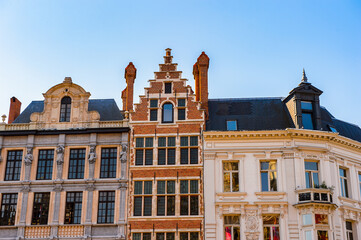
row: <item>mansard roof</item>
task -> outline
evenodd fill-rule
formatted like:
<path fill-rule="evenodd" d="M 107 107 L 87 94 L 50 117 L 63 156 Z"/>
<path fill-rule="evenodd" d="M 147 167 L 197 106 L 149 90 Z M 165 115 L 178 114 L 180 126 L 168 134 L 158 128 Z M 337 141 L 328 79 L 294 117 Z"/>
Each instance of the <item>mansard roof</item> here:
<path fill-rule="evenodd" d="M 123 116 L 116 103 L 114 99 L 89 99 L 88 111 L 97 111 L 100 115 L 100 121 L 112 121 L 123 120 Z M 44 101 L 32 101 L 22 113 L 17 117 L 13 123 L 30 123 L 30 115 L 35 112 L 43 112 L 44 108 Z"/>
<path fill-rule="evenodd" d="M 280 130 L 288 128 L 295 128 L 289 112 L 283 100 L 280 96 L 279 98 L 248 98 L 226 99 L 209 99 L 209 119 L 206 126 L 206 131 L 226 131 L 226 120 L 237 120 L 237 129 L 241 131 L 272 130 Z M 331 131 L 331 127 L 335 128 L 341 136 L 347 137 L 354 140 L 361 142 L 361 128 L 358 126 L 335 118 L 326 108 L 321 107 L 321 111 L 322 131 Z"/>

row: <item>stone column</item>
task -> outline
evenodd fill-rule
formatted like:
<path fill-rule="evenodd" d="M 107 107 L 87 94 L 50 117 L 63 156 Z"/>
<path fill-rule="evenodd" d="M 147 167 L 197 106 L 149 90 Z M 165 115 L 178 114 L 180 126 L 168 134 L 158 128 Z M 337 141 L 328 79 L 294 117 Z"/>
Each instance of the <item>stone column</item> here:
<path fill-rule="evenodd" d="M 28 182 L 25 186 L 24 184 L 21 190 L 22 194 L 22 198 L 20 214 L 20 219 L 18 227 L 18 234 L 17 234 L 20 239 L 22 239 L 24 236 L 25 227 L 26 223 L 26 217 L 28 202 L 28 196 L 31 189 Z"/>
<path fill-rule="evenodd" d="M 119 187 L 120 191 L 120 203 L 119 210 L 118 229 L 118 238 L 121 239 L 125 239 L 126 233 L 126 224 L 125 217 L 126 211 L 125 213 L 126 199 L 126 194 L 127 188 L 128 186 L 126 182 L 122 182 Z"/>
<path fill-rule="evenodd" d="M 89 167 L 89 177 L 87 178 L 91 179 L 94 179 L 94 174 L 96 158 L 96 145 L 91 145 L 90 148 L 89 157 L 88 155 Z"/>
<path fill-rule="evenodd" d="M 2 150 L 3 140 L 3 136 L 0 136 L 0 161 L 1 163 L 3 159 L 2 156 Z"/>
<path fill-rule="evenodd" d="M 53 202 L 54 204 L 53 220 L 52 233 L 51 235 L 54 237 L 57 237 L 58 232 L 59 218 L 60 202 L 61 198 L 61 192 L 63 189 L 61 184 L 56 184 L 53 188 L 54 193 L 55 191 L 55 198 Z"/>
<path fill-rule="evenodd" d="M 85 228 L 84 231 L 85 237 L 90 237 L 91 235 L 92 214 L 93 206 L 93 195 L 95 188 L 95 186 L 93 182 L 90 182 L 86 187 L 87 192 L 88 190 L 87 199 L 87 204 L 85 224 Z"/>

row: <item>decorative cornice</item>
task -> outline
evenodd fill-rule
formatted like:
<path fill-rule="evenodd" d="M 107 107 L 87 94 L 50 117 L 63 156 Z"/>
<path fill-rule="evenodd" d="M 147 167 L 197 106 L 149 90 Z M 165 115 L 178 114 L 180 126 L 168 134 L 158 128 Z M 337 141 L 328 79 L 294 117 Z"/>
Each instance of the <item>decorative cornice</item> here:
<path fill-rule="evenodd" d="M 296 129 L 286 128 L 288 129 L 282 130 L 253 131 L 210 131 L 204 132 L 204 139 L 209 140 L 227 140 L 231 139 L 233 140 L 237 139 L 239 140 L 262 139 L 283 139 L 288 138 L 309 139 L 327 141 L 347 147 L 361 152 L 361 143 L 357 141 L 341 136 L 337 133 L 327 132 L 314 130 Z"/>

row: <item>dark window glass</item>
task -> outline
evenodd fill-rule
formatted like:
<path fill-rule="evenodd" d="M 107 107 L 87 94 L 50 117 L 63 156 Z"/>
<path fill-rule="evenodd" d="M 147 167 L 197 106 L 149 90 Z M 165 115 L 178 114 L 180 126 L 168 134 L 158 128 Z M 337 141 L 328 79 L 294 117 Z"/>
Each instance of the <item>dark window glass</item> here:
<path fill-rule="evenodd" d="M 33 209 L 32 220 L 31 224 L 34 225 L 44 225 L 48 224 L 48 217 L 49 207 L 50 193 L 35 193 L 34 198 Z"/>
<path fill-rule="evenodd" d="M 170 165 L 174 165 L 175 163 L 175 150 L 173 147 L 172 149 L 168 149 L 168 160 L 167 164 Z"/>
<path fill-rule="evenodd" d="M 181 196 L 180 207 L 180 215 L 198 215 L 199 213 L 199 207 L 198 184 L 198 180 L 181 180 L 180 183 L 180 192 Z"/>
<path fill-rule="evenodd" d="M 180 160 L 181 164 L 188 164 L 188 150 L 190 149 L 186 148 L 181 148 L 180 151 L 181 149 L 180 155 L 181 153 Z"/>
<path fill-rule="evenodd" d="M 185 100 L 186 99 L 178 99 L 178 107 L 185 107 L 185 102 L 186 104 Z"/>
<path fill-rule="evenodd" d="M 134 182 L 134 194 L 138 196 L 134 197 L 134 216 L 142 216 L 142 212 L 144 216 L 151 216 L 152 212 L 152 196 L 139 196 L 140 195 L 144 195 L 146 194 L 151 195 L 152 193 L 152 181 L 138 181 Z"/>
<path fill-rule="evenodd" d="M 21 150 L 16 150 L 12 151 L 8 151 L 7 157 L 6 168 L 5 177 L 5 181 L 16 181 L 20 179 L 21 166 L 22 160 L 23 151 Z"/>
<path fill-rule="evenodd" d="M 69 97 L 63 97 L 61 101 L 60 116 L 60 122 L 68 122 L 70 121 L 71 107 L 71 98 Z"/>
<path fill-rule="evenodd" d="M 173 105 L 171 103 L 167 103 L 163 105 L 162 118 L 162 122 L 165 123 L 172 123 L 173 121 Z"/>
<path fill-rule="evenodd" d="M 190 164 L 198 164 L 198 148 L 190 148 Z"/>
<path fill-rule="evenodd" d="M 318 171 L 318 164 L 317 162 L 305 161 L 305 169 L 308 170 L 313 170 Z"/>
<path fill-rule="evenodd" d="M 2 196 L 0 218 L 0 225 L 13 225 L 15 224 L 15 220 L 17 203 L 17 198 L 18 194 L 16 193 L 8 193 L 7 195 L 5 192 Z"/>
<path fill-rule="evenodd" d="M 39 153 L 37 170 L 37 174 L 36 179 L 39 180 L 48 180 L 52 179 L 53 162 L 54 158 L 54 150 L 40 150 Z"/>
<path fill-rule="evenodd" d="M 145 152 L 145 165 L 153 165 L 153 149 L 146 149 Z"/>
<path fill-rule="evenodd" d="M 158 100 L 156 99 L 151 99 L 150 102 L 150 108 L 157 108 L 158 106 Z"/>
<path fill-rule="evenodd" d="M 165 216 L 165 196 L 158 196 L 157 199 L 157 216 Z"/>
<path fill-rule="evenodd" d="M 81 222 L 82 201 L 82 192 L 67 192 L 66 197 L 65 217 L 65 219 L 64 223 L 67 224 L 80 224 Z"/>
<path fill-rule="evenodd" d="M 114 178 L 116 177 L 117 157 L 117 149 L 115 148 L 102 148 L 101 155 L 101 161 L 100 178 Z"/>
<path fill-rule="evenodd" d="M 157 109 L 151 109 L 150 112 L 150 121 L 157 121 L 157 117 L 158 111 Z"/>
<path fill-rule="evenodd" d="M 115 196 L 115 192 L 113 191 L 101 191 L 99 192 L 98 211 L 98 217 L 97 222 L 100 223 L 113 223 L 114 221 L 114 212 Z"/>
<path fill-rule="evenodd" d="M 165 93 L 172 93 L 172 83 L 166 83 L 164 84 L 165 88 Z"/>
<path fill-rule="evenodd" d="M 72 149 L 70 150 L 69 167 L 69 171 L 68 178 L 71 179 L 82 179 L 84 178 L 84 174 L 85 154 L 85 149 Z"/>
<path fill-rule="evenodd" d="M 175 214 L 175 181 L 157 181 L 157 216 L 166 216 L 164 215 L 170 216 L 174 216 Z M 166 184 L 167 182 L 167 186 L 166 188 Z"/>
<path fill-rule="evenodd" d="M 190 180 L 190 193 L 198 193 L 198 180 Z"/>
<path fill-rule="evenodd" d="M 143 151 L 145 150 L 141 149 L 137 149 L 136 152 L 136 158 L 135 165 L 143 165 Z"/>
<path fill-rule="evenodd" d="M 144 197 L 144 208 L 143 215 L 146 216 L 151 216 L 152 214 L 152 197 Z"/>
<path fill-rule="evenodd" d="M 141 233 L 133 233 L 133 240 L 141 240 Z"/>
<path fill-rule="evenodd" d="M 190 215 L 198 215 L 198 196 L 190 196 L 190 207 L 191 205 L 190 211 Z"/>
<path fill-rule="evenodd" d="M 304 129 L 314 129 L 313 124 L 312 114 L 310 113 L 302 113 L 302 121 Z"/>
<path fill-rule="evenodd" d="M 166 163 L 166 149 L 158 149 L 158 165 L 165 165 Z"/>
<path fill-rule="evenodd" d="M 134 197 L 134 216 L 141 216 L 142 210 L 142 197 Z"/>
<path fill-rule="evenodd" d="M 190 232 L 190 240 L 198 240 L 199 238 L 199 233 L 197 232 Z"/>
<path fill-rule="evenodd" d="M 145 147 L 153 147 L 153 138 L 146 138 L 145 141 Z"/>
<path fill-rule="evenodd" d="M 159 137 L 158 140 L 158 146 L 161 147 L 166 147 L 166 137 Z"/>
<path fill-rule="evenodd" d="M 166 240 L 175 240 L 175 233 L 166 233 Z"/>
<path fill-rule="evenodd" d="M 194 136 L 190 137 L 190 146 L 198 146 L 198 137 L 197 136 Z"/>
<path fill-rule="evenodd" d="M 152 194 L 152 181 L 144 181 L 144 194 Z"/>
<path fill-rule="evenodd" d="M 165 240 L 165 233 L 157 233 L 156 236 L 156 240 Z"/>
<path fill-rule="evenodd" d="M 185 120 L 186 119 L 185 114 L 185 109 L 178 109 L 178 120 Z"/>
<path fill-rule="evenodd" d="M 175 137 L 168 137 L 168 147 L 175 146 Z"/>
<path fill-rule="evenodd" d="M 188 137 L 181 137 L 181 146 L 188 146 Z"/>
<path fill-rule="evenodd" d="M 237 129 L 237 121 L 235 120 L 228 120 L 227 123 L 227 130 L 230 131 L 236 131 Z"/>
<path fill-rule="evenodd" d="M 139 147 L 144 147 L 144 138 L 136 138 L 136 145 L 137 149 Z"/>
<path fill-rule="evenodd" d="M 181 207 L 180 215 L 188 215 L 188 196 L 181 196 L 180 209 Z"/>
<path fill-rule="evenodd" d="M 151 233 L 143 233 L 143 239 L 141 240 L 151 240 Z"/>

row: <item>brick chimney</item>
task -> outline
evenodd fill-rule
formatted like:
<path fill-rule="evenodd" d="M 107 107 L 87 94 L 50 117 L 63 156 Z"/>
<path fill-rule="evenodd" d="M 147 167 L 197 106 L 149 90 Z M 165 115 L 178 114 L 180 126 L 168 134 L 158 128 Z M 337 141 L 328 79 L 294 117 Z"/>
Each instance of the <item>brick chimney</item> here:
<path fill-rule="evenodd" d="M 8 124 L 10 124 L 20 115 L 21 107 L 21 103 L 16 97 L 12 97 L 11 99 L 10 97 L 10 107 L 8 120 Z"/>
<path fill-rule="evenodd" d="M 195 84 L 196 100 L 201 102 L 201 108 L 205 110 L 206 112 L 206 118 L 208 118 L 208 75 L 209 61 L 209 57 L 204 53 L 206 52 L 202 52 L 202 53 L 198 58 L 196 63 L 194 64 L 193 69 L 193 73 L 195 80 Z"/>
<path fill-rule="evenodd" d="M 136 69 L 132 62 L 131 61 L 125 69 L 125 77 L 127 85 L 127 86 L 122 92 L 123 109 L 124 111 L 128 111 L 133 110 L 133 101 L 134 87 L 134 83 L 136 76 Z"/>

